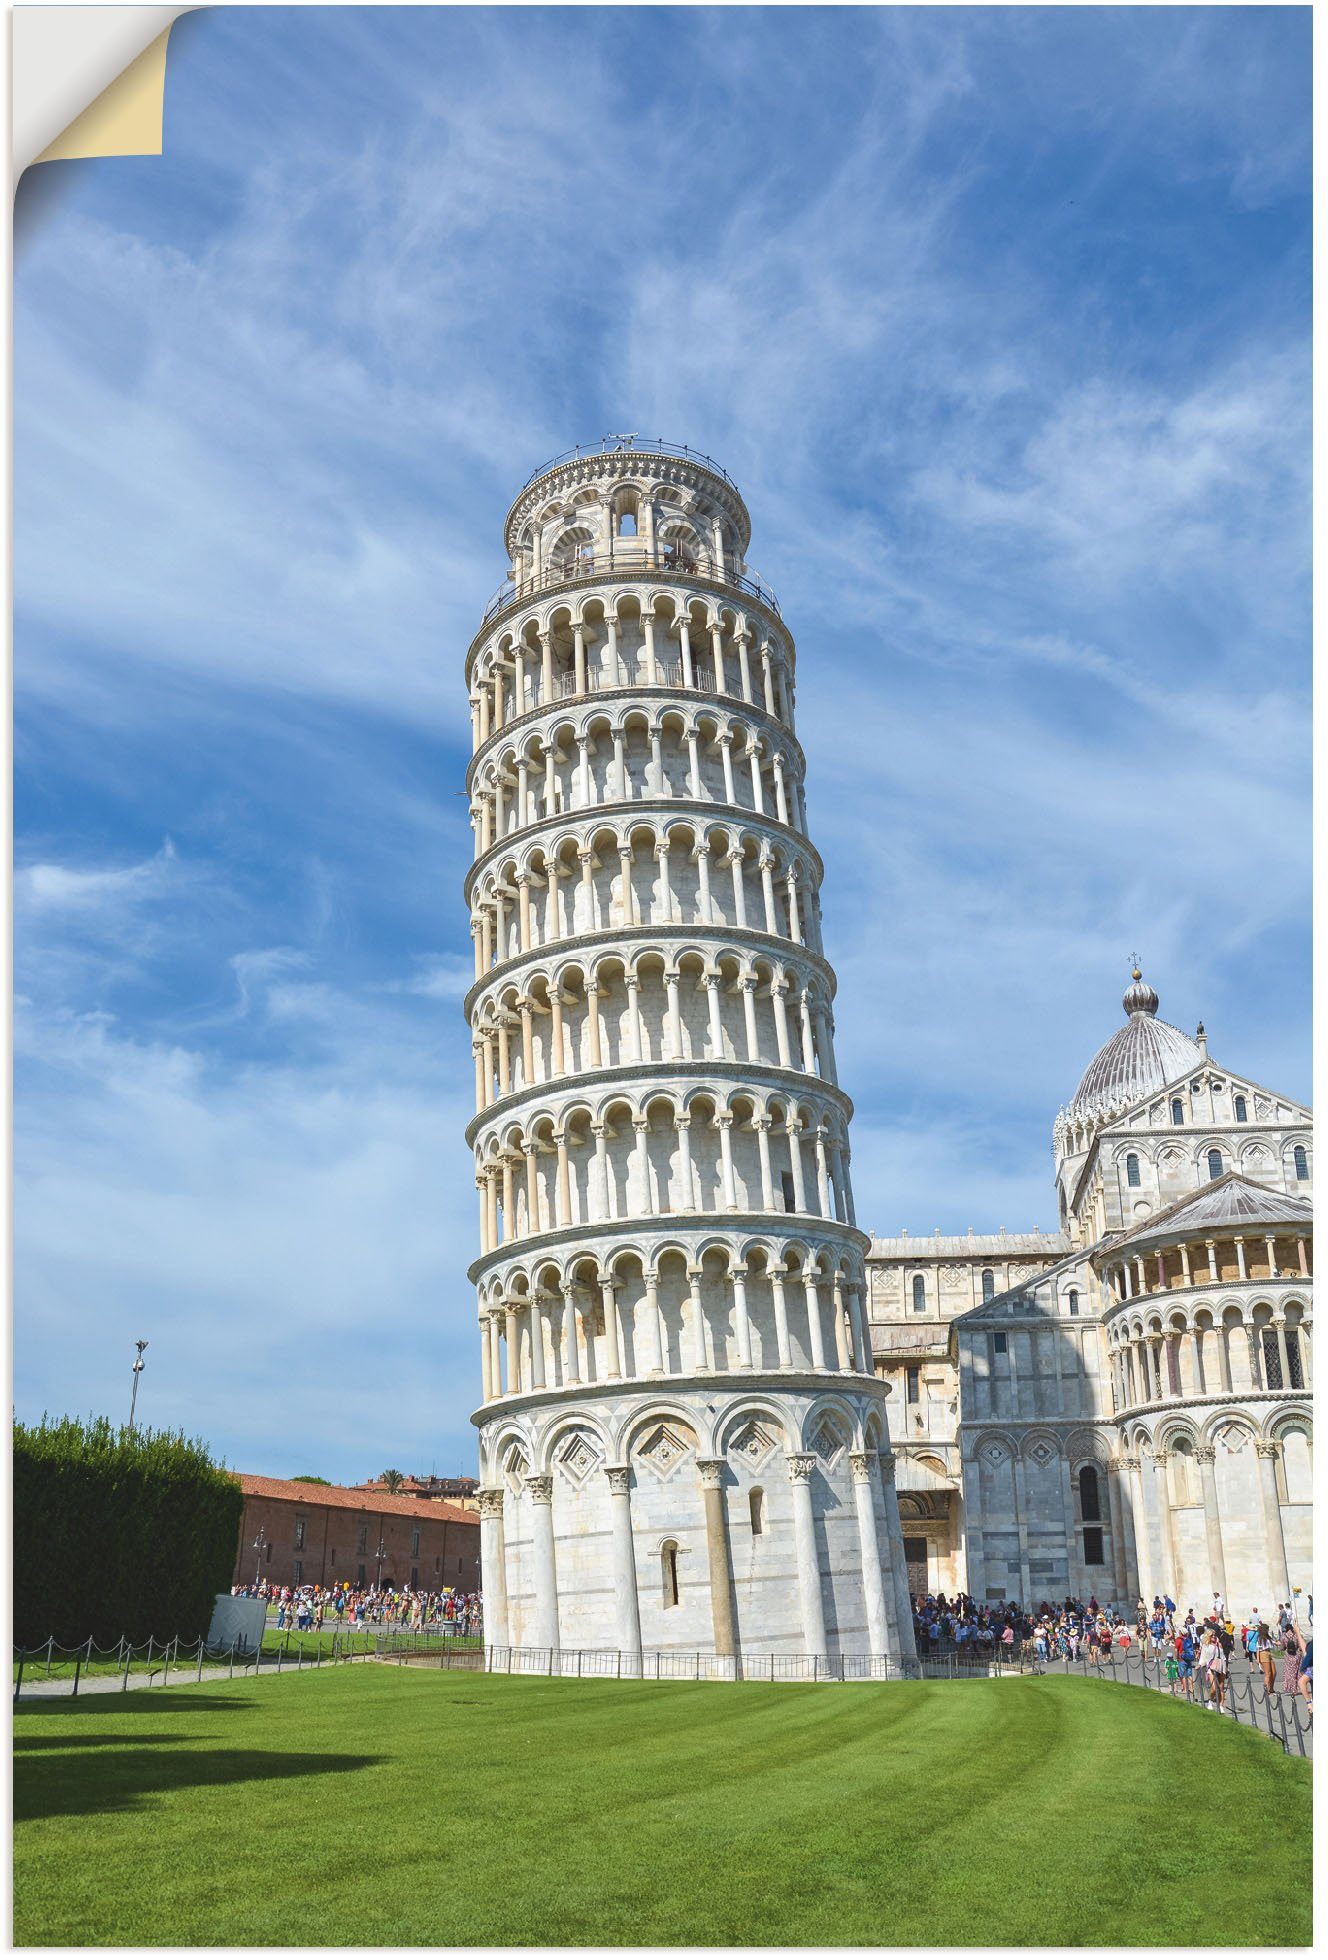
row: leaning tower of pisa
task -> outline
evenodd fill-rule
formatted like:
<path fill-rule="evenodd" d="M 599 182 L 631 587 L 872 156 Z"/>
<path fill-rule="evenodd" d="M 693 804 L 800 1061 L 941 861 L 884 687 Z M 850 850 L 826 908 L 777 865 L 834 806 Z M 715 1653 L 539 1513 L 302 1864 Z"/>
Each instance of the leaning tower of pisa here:
<path fill-rule="evenodd" d="M 865 1234 L 855 1226 L 849 1167 L 850 1101 L 837 1082 L 832 1045 L 834 977 L 821 944 L 820 861 L 809 837 L 794 705 L 794 645 L 772 592 L 746 564 L 751 520 L 735 484 L 710 458 L 631 437 L 559 458 L 528 480 L 505 520 L 510 576 L 491 602 L 466 659 L 475 748 L 468 778 L 476 853 L 466 881 L 476 973 L 466 1002 L 475 1056 L 474 1150 L 482 1249 L 470 1272 L 477 1290 L 484 1404 L 479 1410 L 483 1576 L 490 1647 L 655 1655 L 713 1654 L 722 1669 L 781 1654 L 915 1659 L 882 1382 L 873 1374 L 864 1289 Z"/>

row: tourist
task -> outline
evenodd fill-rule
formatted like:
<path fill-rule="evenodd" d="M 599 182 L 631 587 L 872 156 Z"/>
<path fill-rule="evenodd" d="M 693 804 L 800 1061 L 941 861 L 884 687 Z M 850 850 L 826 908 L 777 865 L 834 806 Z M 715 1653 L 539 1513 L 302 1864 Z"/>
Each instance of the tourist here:
<path fill-rule="evenodd" d="M 1227 1660 L 1216 1626 L 1210 1626 L 1206 1640 L 1200 1656 L 1200 1662 L 1206 1673 L 1208 1690 L 1211 1698 L 1208 1706 L 1224 1713 L 1224 1696 L 1227 1672 Z"/>
<path fill-rule="evenodd" d="M 1283 1635 L 1283 1662 L 1281 1692 L 1290 1695 L 1298 1693 L 1302 1648 L 1294 1627 L 1288 1626 Z"/>

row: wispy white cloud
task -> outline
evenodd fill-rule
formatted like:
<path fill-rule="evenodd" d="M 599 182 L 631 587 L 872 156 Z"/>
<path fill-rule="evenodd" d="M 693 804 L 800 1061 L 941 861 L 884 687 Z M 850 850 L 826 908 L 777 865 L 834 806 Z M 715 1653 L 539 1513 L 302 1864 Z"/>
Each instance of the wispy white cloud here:
<path fill-rule="evenodd" d="M 90 1401 L 146 1313 L 164 1403 L 265 1467 L 348 1472 L 465 1443 L 474 1358 L 465 1270 L 476 1245 L 464 1129 L 471 1061 L 458 1006 L 473 972 L 459 892 L 468 852 L 462 655 L 502 566 L 498 530 L 507 498 L 542 457 L 615 426 L 680 437 L 722 457 L 755 516 L 754 561 L 780 591 L 799 649 L 799 717 L 834 960 L 842 1076 L 858 1102 L 854 1164 L 860 1214 L 881 1228 L 1049 1223 L 1048 1122 L 1116 1020 L 1124 956 L 1137 946 L 1174 1019 L 1206 1018 L 1217 1053 L 1294 1091 L 1305 1088 L 1307 633 L 1305 31 L 1288 10 L 354 10 L 202 9 L 174 30 L 166 158 L 68 167 L 66 198 L 24 237 L 16 311 L 16 670 L 19 776 L 18 1394 Z"/>

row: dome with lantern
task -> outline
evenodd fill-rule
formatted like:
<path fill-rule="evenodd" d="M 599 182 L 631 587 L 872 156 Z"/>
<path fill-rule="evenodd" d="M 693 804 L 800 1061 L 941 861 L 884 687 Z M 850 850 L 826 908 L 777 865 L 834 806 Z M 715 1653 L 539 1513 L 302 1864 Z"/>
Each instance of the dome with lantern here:
<path fill-rule="evenodd" d="M 1063 1117 L 1070 1126 L 1086 1123 L 1129 1106 L 1161 1089 L 1203 1062 L 1203 1053 L 1195 1039 L 1158 1017 L 1159 997 L 1136 964 L 1122 1002 L 1126 1018 L 1089 1064 Z"/>

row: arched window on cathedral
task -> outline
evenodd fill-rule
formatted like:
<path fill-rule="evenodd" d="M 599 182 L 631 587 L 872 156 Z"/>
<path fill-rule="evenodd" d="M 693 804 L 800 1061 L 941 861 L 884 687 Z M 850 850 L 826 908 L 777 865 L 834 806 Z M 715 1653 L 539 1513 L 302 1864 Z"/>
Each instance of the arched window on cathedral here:
<path fill-rule="evenodd" d="M 1173 1126 L 1180 1127 L 1184 1125 L 1184 1106 L 1181 1098 L 1173 1098 L 1170 1105 L 1171 1113 L 1171 1121 Z"/>
<path fill-rule="evenodd" d="M 1297 1180 L 1306 1181 L 1309 1175 L 1307 1153 L 1305 1147 L 1299 1145 L 1294 1148 L 1294 1167 Z"/>
<path fill-rule="evenodd" d="M 992 1269 L 984 1269 L 981 1276 L 982 1298 L 984 1303 L 993 1300 L 995 1293 L 995 1286 L 994 1273 Z"/>
<path fill-rule="evenodd" d="M 753 1536 L 762 1535 L 764 1531 L 764 1517 L 765 1499 L 762 1487 L 753 1487 L 749 1494 L 750 1527 Z"/>
<path fill-rule="evenodd" d="M 1079 1481 L 1082 1519 L 1086 1522 L 1097 1522 L 1101 1519 L 1100 1498 L 1097 1470 L 1091 1466 L 1085 1466 L 1081 1469 Z"/>
<path fill-rule="evenodd" d="M 1077 1289 L 1071 1287 L 1067 1294 L 1067 1303 L 1069 1315 L 1074 1318 L 1079 1316 L 1079 1294 Z"/>
<path fill-rule="evenodd" d="M 1215 1180 L 1223 1176 L 1223 1160 L 1219 1150 L 1213 1149 L 1208 1152 L 1207 1161 L 1208 1173 L 1210 1180 Z"/>
<path fill-rule="evenodd" d="M 1237 1094 L 1234 1099 L 1234 1112 L 1236 1122 L 1244 1124 L 1247 1120 L 1247 1104 L 1245 1096 Z"/>
<path fill-rule="evenodd" d="M 1136 1154 L 1130 1152 L 1126 1159 L 1126 1179 L 1128 1187 L 1137 1188 L 1141 1183 L 1139 1160 Z"/>
<path fill-rule="evenodd" d="M 663 1604 L 665 1608 L 674 1607 L 679 1604 L 679 1593 L 677 1563 L 677 1545 L 675 1541 L 666 1541 L 661 1548 L 661 1559 Z"/>
<path fill-rule="evenodd" d="M 1272 1328 L 1267 1327 L 1262 1330 L 1261 1340 L 1263 1364 L 1264 1387 L 1269 1390 L 1278 1390 L 1284 1387 L 1281 1358 L 1278 1346 L 1276 1331 Z"/>
<path fill-rule="evenodd" d="M 922 1273 L 913 1275 L 912 1284 L 912 1304 L 914 1312 L 924 1312 L 926 1307 L 925 1282 Z"/>

